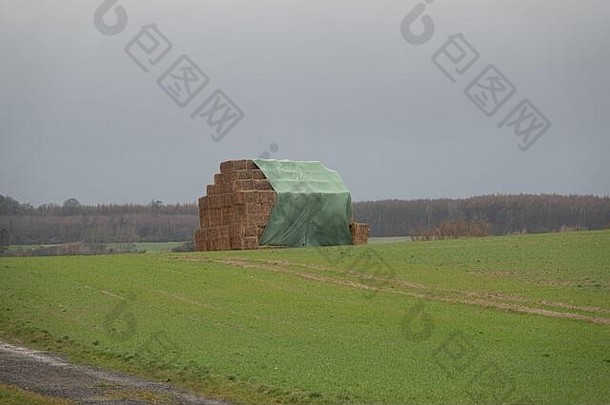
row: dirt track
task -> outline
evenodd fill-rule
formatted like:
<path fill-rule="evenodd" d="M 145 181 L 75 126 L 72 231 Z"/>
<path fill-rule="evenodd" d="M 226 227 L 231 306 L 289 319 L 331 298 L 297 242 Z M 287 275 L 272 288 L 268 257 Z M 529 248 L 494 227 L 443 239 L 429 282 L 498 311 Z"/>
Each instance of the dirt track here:
<path fill-rule="evenodd" d="M 60 357 L 49 353 L 36 351 L 0 342 L 0 382 L 15 386 L 47 396 L 57 397 L 71 400 L 79 404 L 94 405 L 123 405 L 174 404 L 229 405 L 229 403 L 198 397 L 177 389 L 169 385 L 145 380 L 121 373 L 104 370 L 94 367 L 90 367 L 71 364 Z"/>
<path fill-rule="evenodd" d="M 382 291 L 395 294 L 402 294 L 418 298 L 437 301 L 470 305 L 521 313 L 534 314 L 543 316 L 578 320 L 601 325 L 610 325 L 609 309 L 590 306 L 578 306 L 560 302 L 555 302 L 544 300 L 537 301 L 514 295 L 509 295 L 496 292 L 476 292 L 434 287 L 392 278 L 387 278 L 368 275 L 363 278 L 361 273 L 354 271 L 346 271 L 343 275 L 352 276 L 352 280 L 342 277 L 338 278 L 331 276 L 333 270 L 322 266 L 313 266 L 305 264 L 291 263 L 287 261 L 234 259 L 226 260 L 205 258 L 207 261 L 235 266 L 290 274 L 310 280 L 341 285 L 348 287 L 371 291 Z M 316 271 L 326 271 L 328 275 L 296 270 L 300 267 Z"/>

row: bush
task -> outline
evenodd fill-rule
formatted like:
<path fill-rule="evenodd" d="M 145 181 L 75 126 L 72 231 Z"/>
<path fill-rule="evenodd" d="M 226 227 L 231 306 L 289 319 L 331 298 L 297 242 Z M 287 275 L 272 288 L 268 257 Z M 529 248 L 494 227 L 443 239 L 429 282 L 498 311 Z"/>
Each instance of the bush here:
<path fill-rule="evenodd" d="M 451 221 L 444 221 L 438 226 L 434 228 L 418 231 L 417 234 L 412 236 L 413 241 L 421 241 L 467 237 L 481 237 L 488 236 L 490 233 L 491 225 L 485 221 L 476 221 L 470 222 L 453 220 Z"/>

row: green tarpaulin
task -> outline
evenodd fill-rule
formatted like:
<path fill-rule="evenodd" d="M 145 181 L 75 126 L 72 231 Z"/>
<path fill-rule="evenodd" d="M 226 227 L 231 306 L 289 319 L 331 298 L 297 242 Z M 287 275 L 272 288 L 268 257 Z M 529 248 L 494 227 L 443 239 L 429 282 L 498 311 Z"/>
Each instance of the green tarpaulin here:
<path fill-rule="evenodd" d="M 291 246 L 320 246 L 353 244 L 349 227 L 351 215 L 351 198 L 350 193 L 337 172 L 327 168 L 317 161 L 298 161 L 263 159 L 254 159 L 255 164 L 262 170 L 277 194 L 277 200 L 261 240 L 260 245 Z"/>

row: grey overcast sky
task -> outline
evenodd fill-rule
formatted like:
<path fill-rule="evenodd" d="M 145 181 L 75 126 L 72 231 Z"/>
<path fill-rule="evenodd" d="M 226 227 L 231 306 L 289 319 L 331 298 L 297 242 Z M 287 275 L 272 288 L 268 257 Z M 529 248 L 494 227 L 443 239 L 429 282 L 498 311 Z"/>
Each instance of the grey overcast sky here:
<path fill-rule="evenodd" d="M 118 0 L 127 14 L 127 24 L 114 35 L 103 35 L 94 23 L 94 14 L 104 0 L 0 0 L 0 193 L 36 205 L 75 197 L 83 203 L 134 202 L 193 202 L 205 192 L 221 160 L 255 157 L 278 146 L 271 158 L 318 160 L 339 171 L 357 201 L 392 198 L 464 197 L 488 193 L 579 193 L 610 195 L 610 138 L 608 128 L 610 109 L 610 3 L 606 0 L 436 0 L 430 4 L 412 0 Z M 181 54 L 187 55 L 211 80 L 189 104 L 180 108 L 156 82 Z M 205 119 L 191 119 L 190 114 L 219 88 L 245 113 L 243 119 L 219 142 L 213 140 Z M 151 22 L 172 43 L 172 49 L 145 73 L 125 52 L 125 46 Z M 525 138 L 514 133 L 525 121 L 499 128 L 498 123 L 526 98 L 553 124 L 526 152 L 519 149 Z M 491 63 L 514 85 L 515 93 L 502 105 L 508 91 L 490 92 L 473 85 L 500 109 L 488 118 L 463 91 Z M 427 43 L 409 44 L 401 32 L 402 19 L 421 3 L 435 28 Z M 458 60 L 456 42 L 436 59 L 442 67 L 454 57 L 454 83 L 432 62 L 432 56 L 457 32 L 472 48 L 459 41 L 465 59 Z M 410 27 L 416 37 L 426 33 L 420 15 Z M 161 51 L 149 37 L 140 38 L 147 50 Z M 118 22 L 113 10 L 103 20 L 108 26 Z M 469 60 L 475 61 L 467 70 L 463 66 Z"/>

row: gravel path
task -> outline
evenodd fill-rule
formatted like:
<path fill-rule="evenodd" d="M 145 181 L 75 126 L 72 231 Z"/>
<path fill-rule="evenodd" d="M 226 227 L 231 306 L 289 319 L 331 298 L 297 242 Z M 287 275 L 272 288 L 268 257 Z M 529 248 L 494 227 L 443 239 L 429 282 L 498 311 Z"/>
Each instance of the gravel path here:
<path fill-rule="evenodd" d="M 51 353 L 37 351 L 0 342 L 0 381 L 15 386 L 44 395 L 58 397 L 74 401 L 79 404 L 94 405 L 146 405 L 150 404 L 177 405 L 230 405 L 229 403 L 195 396 L 166 384 L 149 381 L 125 374 L 93 367 L 71 364 L 64 359 Z"/>

